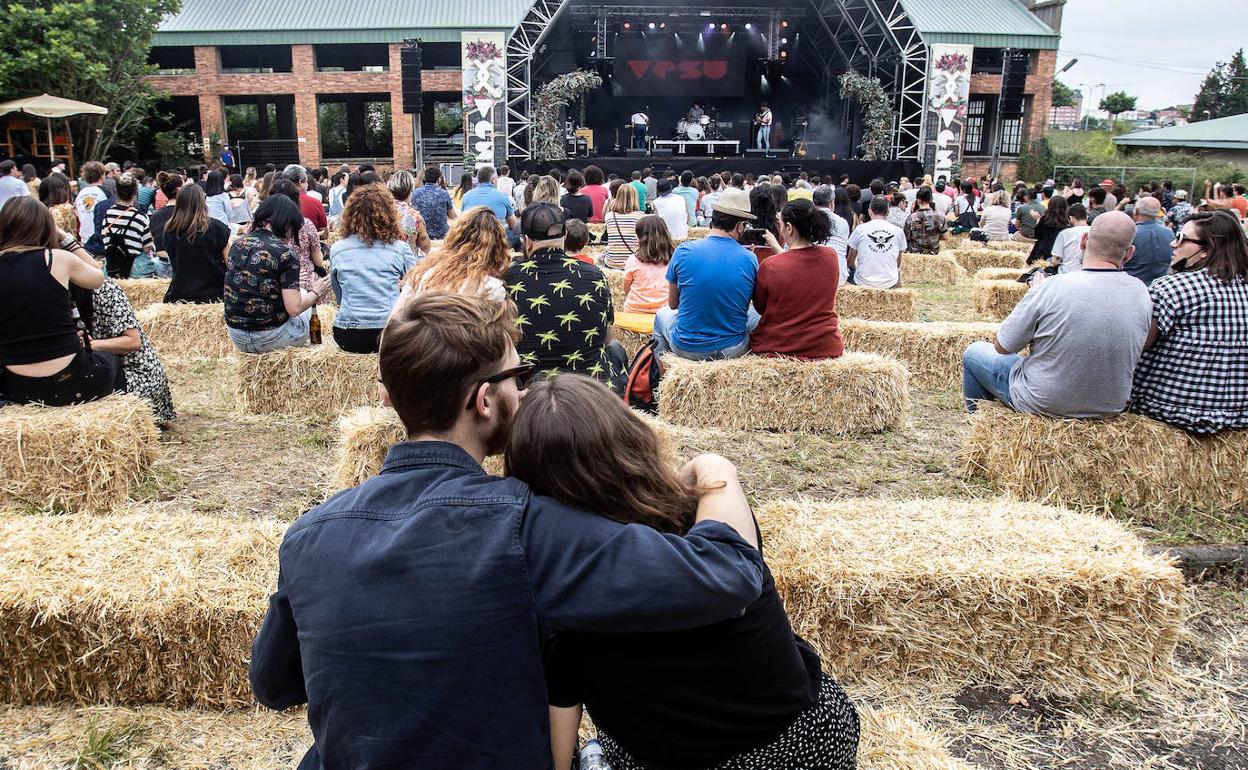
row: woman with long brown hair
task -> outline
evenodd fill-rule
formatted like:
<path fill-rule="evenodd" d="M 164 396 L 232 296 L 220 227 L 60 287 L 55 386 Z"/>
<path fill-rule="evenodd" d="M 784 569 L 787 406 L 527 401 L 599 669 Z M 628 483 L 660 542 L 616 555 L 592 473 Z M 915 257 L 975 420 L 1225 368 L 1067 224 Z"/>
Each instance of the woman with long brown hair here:
<path fill-rule="evenodd" d="M 357 353 L 376 353 L 379 348 L 380 335 L 398 299 L 402 279 L 418 262 L 400 222 L 400 217 L 392 191 L 382 184 L 368 184 L 356 188 L 346 199 L 338 225 L 339 238 L 330 248 L 331 285 L 340 307 L 334 321 L 334 339 L 342 350 Z"/>
<path fill-rule="evenodd" d="M 1235 212 L 1224 210 L 1194 213 L 1185 223 L 1173 242 L 1172 273 L 1155 279 L 1149 287 L 1153 318 L 1145 349 L 1135 371 L 1130 410 L 1198 434 L 1210 434 L 1227 430 L 1248 428 L 1248 244 Z"/>
<path fill-rule="evenodd" d="M 669 302 L 669 286 L 666 276 L 668 265 L 676 248 L 665 221 L 659 215 L 651 214 L 638 218 L 636 225 L 637 251 L 626 260 L 623 287 L 625 298 L 622 310 L 627 313 L 654 314 Z"/>
<path fill-rule="evenodd" d="M 0 288 L 0 391 L 6 399 L 19 403 L 38 402 L 56 406 L 96 400 L 126 387 L 120 359 L 116 355 L 87 348 L 71 308 L 71 285 L 90 292 L 103 285 L 106 277 L 85 252 L 76 235 L 59 230 L 49 210 L 32 196 L 10 199 L 0 211 L 0 272 L 5 276 Z"/>
<path fill-rule="evenodd" d="M 79 230 L 79 223 L 77 214 L 74 204 L 74 197 L 69 181 L 64 174 L 52 174 L 40 181 L 37 194 L 39 199 L 51 212 L 57 227 L 66 233 L 77 234 Z"/>
<path fill-rule="evenodd" d="M 443 246 L 423 261 L 405 277 L 400 304 L 407 299 L 434 290 L 481 296 L 500 302 L 507 299 L 507 292 L 502 279 L 511 263 L 512 256 L 505 231 L 492 210 L 486 207 L 471 208 L 453 221 Z"/>
<path fill-rule="evenodd" d="M 182 185 L 176 194 L 173 213 L 164 228 L 164 245 L 172 270 L 170 285 L 163 299 L 166 303 L 211 303 L 224 301 L 224 288 L 231 236 L 230 228 L 219 220 L 209 216 L 206 197 L 201 187 L 192 184 Z"/>
<path fill-rule="evenodd" d="M 581 704 L 588 708 L 610 766 L 616 770 L 643 770 L 650 767 L 755 767 L 780 770 L 813 767 L 838 770 L 854 768 L 859 729 L 856 711 L 836 682 L 822 672 L 818 655 L 792 631 L 769 571 L 764 568 L 762 593 L 739 618 L 685 631 L 662 633 L 558 633 L 547 651 L 546 670 L 552 717 L 552 746 L 557 770 L 568 769 L 576 740 Z M 505 455 L 506 474 L 525 482 L 535 494 L 627 524 L 637 524 L 668 533 L 683 534 L 692 526 L 698 491 L 668 466 L 654 431 L 602 384 L 579 375 L 561 374 L 531 384 L 514 420 Z M 645 565 L 602 565 L 604 569 L 645 569 Z"/>

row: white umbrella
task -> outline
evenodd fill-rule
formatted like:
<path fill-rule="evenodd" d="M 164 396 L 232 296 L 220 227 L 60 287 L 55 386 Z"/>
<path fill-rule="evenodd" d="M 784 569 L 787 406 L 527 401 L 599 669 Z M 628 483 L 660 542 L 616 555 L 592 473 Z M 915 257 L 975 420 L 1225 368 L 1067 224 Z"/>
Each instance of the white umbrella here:
<path fill-rule="evenodd" d="M 38 96 L 7 102 L 0 104 L 0 116 L 17 111 L 46 118 L 51 160 L 55 162 L 55 151 L 51 126 L 51 119 L 81 114 L 108 114 L 107 108 L 83 102 L 57 97 L 45 93 Z"/>

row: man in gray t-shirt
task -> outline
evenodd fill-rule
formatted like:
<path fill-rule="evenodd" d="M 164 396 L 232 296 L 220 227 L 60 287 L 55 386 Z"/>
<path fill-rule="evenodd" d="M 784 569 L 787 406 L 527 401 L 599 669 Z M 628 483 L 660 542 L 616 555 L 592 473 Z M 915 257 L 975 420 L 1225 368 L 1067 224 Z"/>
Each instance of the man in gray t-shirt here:
<path fill-rule="evenodd" d="M 1030 290 L 1001 325 L 993 343 L 974 342 L 963 354 L 963 388 L 968 410 L 975 411 L 975 401 L 995 399 L 1021 412 L 1061 418 L 1102 418 L 1122 413 L 1129 398 L 1134 370 L 1142 352 L 1151 321 L 1151 299 L 1142 283 L 1120 269 L 1133 255 L 1134 222 L 1122 212 L 1108 212 L 1098 217 L 1085 236 L 1083 269 L 1049 278 Z M 1030 345 L 1029 356 L 1016 355 Z"/>

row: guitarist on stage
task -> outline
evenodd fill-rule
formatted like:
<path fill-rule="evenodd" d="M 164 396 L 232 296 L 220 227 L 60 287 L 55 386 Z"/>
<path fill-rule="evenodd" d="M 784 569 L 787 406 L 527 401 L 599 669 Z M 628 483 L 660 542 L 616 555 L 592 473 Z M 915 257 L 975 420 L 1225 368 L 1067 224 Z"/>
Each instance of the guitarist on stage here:
<path fill-rule="evenodd" d="M 770 136 L 773 119 L 772 112 L 766 102 L 762 102 L 759 113 L 755 117 L 755 122 L 758 127 L 756 139 L 756 147 L 770 152 Z"/>

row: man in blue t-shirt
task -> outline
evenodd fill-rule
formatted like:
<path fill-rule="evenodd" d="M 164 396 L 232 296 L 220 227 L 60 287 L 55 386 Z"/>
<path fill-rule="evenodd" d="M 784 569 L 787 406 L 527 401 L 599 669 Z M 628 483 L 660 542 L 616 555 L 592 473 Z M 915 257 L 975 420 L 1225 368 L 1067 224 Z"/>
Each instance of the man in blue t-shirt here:
<path fill-rule="evenodd" d="M 654 320 L 654 337 L 657 356 L 669 352 L 694 361 L 743 357 L 749 350 L 749 333 L 758 324 L 759 316 L 750 306 L 758 265 L 754 255 L 738 243 L 743 232 L 754 216 L 750 211 L 748 194 L 730 187 L 713 206 L 710 235 L 703 240 L 684 242 L 676 249 L 667 271 L 670 307 L 660 308 Z"/>
<path fill-rule="evenodd" d="M 483 206 L 490 208 L 501 222 L 509 229 L 515 229 L 517 221 L 514 211 L 514 204 L 509 196 L 498 190 L 493 181 L 495 177 L 495 169 L 489 165 L 478 170 L 477 174 L 478 184 L 474 189 L 464 194 L 461 205 L 461 212 L 465 212 L 474 207 Z"/>

